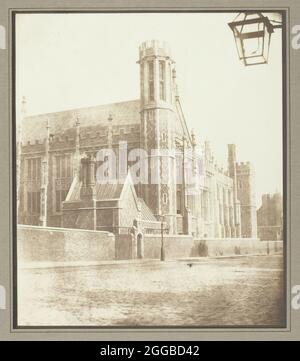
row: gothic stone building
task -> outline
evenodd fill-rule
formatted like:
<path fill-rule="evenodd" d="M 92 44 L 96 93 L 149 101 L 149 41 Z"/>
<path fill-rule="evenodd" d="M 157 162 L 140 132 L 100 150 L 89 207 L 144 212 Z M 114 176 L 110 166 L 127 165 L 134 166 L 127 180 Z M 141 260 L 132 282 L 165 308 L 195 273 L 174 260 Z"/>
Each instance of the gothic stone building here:
<path fill-rule="evenodd" d="M 257 211 L 258 236 L 263 240 L 283 240 L 283 199 L 281 193 L 276 193 L 274 194 L 264 194 L 262 197 L 262 205 Z"/>
<path fill-rule="evenodd" d="M 257 233 L 253 167 L 248 163 L 237 163 L 235 144 L 228 145 L 228 170 L 219 169 L 214 159 L 208 141 L 203 146 L 202 166 L 199 166 L 199 146 L 193 134 L 189 131 L 181 105 L 176 82 L 175 64 L 167 44 L 159 41 L 150 41 L 142 44 L 139 49 L 140 98 L 135 100 L 34 116 L 27 116 L 23 109 L 23 119 L 19 128 L 17 147 L 18 222 L 24 224 L 105 230 L 117 233 L 128 232 L 135 222 L 139 222 L 147 232 L 154 232 L 162 220 L 170 234 L 192 234 L 198 237 L 256 237 Z M 117 163 L 123 163 L 118 157 L 120 148 L 126 143 L 128 154 L 133 149 L 144 149 L 147 155 L 146 163 L 156 158 L 147 178 L 151 178 L 151 171 L 160 174 L 167 163 L 166 181 L 162 183 L 133 184 L 130 172 L 124 171 L 125 182 L 112 184 L 100 184 L 95 179 L 96 158 L 97 151 L 104 148 L 113 150 L 117 156 Z M 164 157 L 150 153 L 154 149 L 161 151 L 175 150 L 184 154 L 189 154 L 193 165 L 192 170 L 196 180 L 193 192 L 189 192 L 185 180 L 184 165 L 182 182 L 177 182 L 177 173 L 178 161 L 172 152 L 166 152 Z"/>

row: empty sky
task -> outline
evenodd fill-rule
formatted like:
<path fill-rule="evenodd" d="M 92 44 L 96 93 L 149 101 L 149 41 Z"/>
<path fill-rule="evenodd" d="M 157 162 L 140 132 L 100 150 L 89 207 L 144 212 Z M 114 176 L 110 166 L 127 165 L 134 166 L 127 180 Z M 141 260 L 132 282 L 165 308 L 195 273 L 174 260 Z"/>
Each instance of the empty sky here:
<path fill-rule="evenodd" d="M 262 193 L 282 191 L 282 91 L 281 30 L 276 30 L 272 37 L 269 64 L 250 67 L 244 67 L 238 59 L 232 33 L 227 24 L 235 18 L 235 13 L 202 13 L 194 14 L 29 14 L 17 15 L 16 28 L 17 114 L 22 96 L 27 96 L 27 115 L 37 114 L 139 98 L 138 46 L 142 41 L 154 39 L 165 40 L 170 44 L 177 69 L 177 79 L 181 101 L 187 122 L 189 127 L 194 129 L 199 141 L 210 140 L 216 158 L 222 167 L 226 165 L 228 143 L 236 143 L 238 161 L 252 161 L 256 170 L 257 203 L 259 206 Z"/>

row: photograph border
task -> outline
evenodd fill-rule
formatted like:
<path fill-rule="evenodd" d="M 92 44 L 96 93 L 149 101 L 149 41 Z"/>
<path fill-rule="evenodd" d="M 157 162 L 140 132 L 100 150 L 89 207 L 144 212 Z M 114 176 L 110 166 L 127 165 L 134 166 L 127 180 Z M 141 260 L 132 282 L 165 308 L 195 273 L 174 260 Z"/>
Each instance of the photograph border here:
<path fill-rule="evenodd" d="M 37 329 L 68 330 L 99 329 L 103 330 L 112 329 L 124 330 L 133 329 L 191 329 L 204 330 L 235 329 L 287 329 L 287 315 L 288 313 L 286 300 L 287 296 L 287 256 L 286 252 L 287 238 L 287 225 L 286 202 L 287 198 L 286 179 L 287 161 L 286 157 L 287 153 L 287 91 L 286 87 L 287 71 L 287 50 L 285 34 L 288 17 L 287 10 L 276 10 L 278 9 L 267 10 L 260 8 L 256 8 L 252 10 L 266 13 L 271 12 L 280 12 L 282 16 L 282 105 L 283 111 L 282 124 L 283 150 L 282 148 L 283 162 L 283 235 L 284 281 L 284 307 L 285 311 L 284 320 L 285 325 L 281 327 L 268 326 L 264 325 L 233 325 L 227 326 L 221 325 L 217 326 L 180 326 L 176 325 L 160 326 L 74 326 L 67 325 L 61 326 L 22 326 L 18 324 L 18 303 L 17 258 L 17 216 L 16 211 L 17 207 L 16 186 L 16 80 L 15 76 L 16 72 L 16 41 L 15 37 L 16 27 L 15 19 L 17 14 L 70 14 L 74 13 L 78 14 L 111 14 L 115 13 L 119 14 L 138 13 L 208 13 L 231 13 L 233 10 L 187 10 L 183 11 L 179 10 L 126 10 L 122 11 L 118 10 L 114 11 L 108 10 L 104 11 L 90 10 L 76 10 L 48 11 L 44 10 L 28 11 L 13 10 L 11 13 L 12 19 L 11 23 L 12 41 L 12 65 L 11 69 L 12 89 L 12 165 L 12 174 L 13 194 L 12 201 L 13 205 L 12 210 L 13 238 L 13 329 Z M 235 12 L 242 12 L 242 9 L 236 9 Z"/>
<path fill-rule="evenodd" d="M 300 74 L 298 65 L 300 60 L 300 50 L 291 47 L 293 35 L 292 29 L 299 24 L 300 8 L 297 0 L 249 0 L 247 7 L 245 0 L 215 0 L 213 4 L 208 0 L 162 0 L 158 3 L 154 0 L 129 0 L 124 7 L 123 0 L 62 0 L 59 4 L 54 0 L 5 0 L 0 5 L 0 24 L 6 29 L 6 49 L 0 49 L 0 103 L 1 111 L 0 116 L 2 127 L 0 134 L 1 154 L 0 163 L 3 170 L 0 180 L 0 198 L 2 206 L 0 221 L 0 226 L 3 232 L 0 247 L 0 284 L 6 289 L 6 310 L 0 310 L 0 340 L 23 340 L 62 340 L 98 341 L 121 340 L 125 341 L 136 340 L 142 341 L 167 340 L 171 341 L 238 340 L 300 340 L 300 312 L 291 307 L 292 293 L 292 286 L 300 285 L 300 244 L 297 239 L 300 229 L 299 217 L 300 211 L 300 173 L 299 169 L 300 161 L 300 145 L 298 141 L 300 136 L 300 125 L 297 120 L 300 110 Z M 68 328 L 58 329 L 24 329 L 14 328 L 13 319 L 13 258 L 12 237 L 13 229 L 11 221 L 12 217 L 12 123 L 12 93 L 11 64 L 12 52 L 11 15 L 12 11 L 23 12 L 67 11 L 66 9 L 79 12 L 83 9 L 88 11 L 107 12 L 131 11 L 143 12 L 147 11 L 154 12 L 168 11 L 186 12 L 243 11 L 260 9 L 264 12 L 271 11 L 286 11 L 287 16 L 286 31 L 283 35 L 286 46 L 286 71 L 284 84 L 287 94 L 286 108 L 287 122 L 285 130 L 286 136 L 286 147 L 284 188 L 286 192 L 285 213 L 284 212 L 285 226 L 284 233 L 287 241 L 285 246 L 286 288 L 286 302 L 287 322 L 286 329 L 267 328 L 229 328 L 207 329 L 199 328 L 193 329 L 187 328 L 143 329 L 130 328 L 120 329 L 72 329 Z"/>

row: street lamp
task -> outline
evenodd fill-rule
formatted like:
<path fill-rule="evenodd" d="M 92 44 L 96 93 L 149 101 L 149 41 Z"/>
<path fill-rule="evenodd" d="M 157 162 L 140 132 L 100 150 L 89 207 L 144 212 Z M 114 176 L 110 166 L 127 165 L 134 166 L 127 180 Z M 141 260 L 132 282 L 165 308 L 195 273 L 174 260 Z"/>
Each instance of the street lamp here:
<path fill-rule="evenodd" d="M 161 220 L 161 246 L 160 259 L 161 261 L 165 261 L 165 257 L 164 240 L 164 231 L 169 229 L 168 228 L 167 226 L 165 229 L 164 224 L 164 219 L 165 215 L 162 215 L 160 216 Z"/>
<path fill-rule="evenodd" d="M 271 20 L 266 16 L 259 12 L 240 12 L 233 21 L 228 24 L 233 32 L 234 37 L 238 53 L 239 59 L 243 61 L 245 66 L 264 64 L 268 63 L 269 52 L 271 36 L 275 28 L 282 28 L 282 22 Z"/>

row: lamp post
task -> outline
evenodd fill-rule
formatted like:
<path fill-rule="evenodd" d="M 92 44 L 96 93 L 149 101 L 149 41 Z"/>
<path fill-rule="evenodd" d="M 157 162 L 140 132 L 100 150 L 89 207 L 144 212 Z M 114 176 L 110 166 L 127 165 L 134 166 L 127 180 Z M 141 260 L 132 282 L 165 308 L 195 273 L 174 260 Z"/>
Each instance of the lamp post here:
<path fill-rule="evenodd" d="M 160 216 L 161 220 L 161 246 L 160 259 L 161 261 L 165 261 L 165 256 L 164 239 L 164 231 L 168 229 L 164 227 L 164 219 L 165 215 L 162 215 Z"/>
<path fill-rule="evenodd" d="M 165 257 L 164 242 L 164 223 L 162 218 L 161 223 L 161 250 L 160 259 L 161 261 L 165 261 Z"/>
<path fill-rule="evenodd" d="M 239 13 L 233 21 L 228 24 L 233 33 L 238 54 L 239 59 L 243 61 L 245 66 L 264 64 L 268 63 L 271 36 L 275 28 L 281 28 L 283 24 L 279 21 L 273 20 L 259 12 L 248 11 Z"/>

